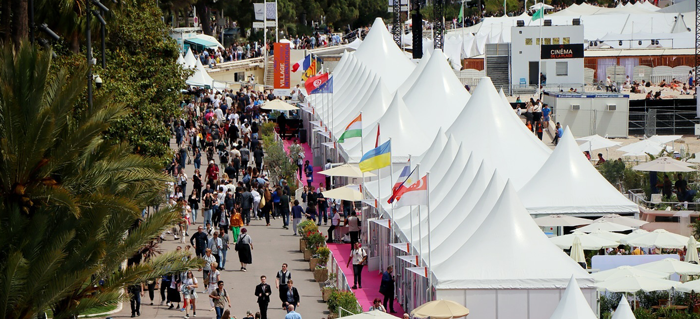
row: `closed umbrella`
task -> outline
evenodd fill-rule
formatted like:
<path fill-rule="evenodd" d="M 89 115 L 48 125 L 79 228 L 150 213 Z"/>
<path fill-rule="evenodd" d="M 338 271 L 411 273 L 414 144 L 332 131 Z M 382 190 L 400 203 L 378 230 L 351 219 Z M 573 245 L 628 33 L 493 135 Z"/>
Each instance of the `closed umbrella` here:
<path fill-rule="evenodd" d="M 592 223 L 586 226 L 577 229 L 577 231 L 583 232 L 604 231 L 618 232 L 632 230 L 632 227 L 627 226 L 603 220 L 597 220 Z"/>
<path fill-rule="evenodd" d="M 693 164 L 687 163 L 676 160 L 669 157 L 661 157 L 651 161 L 633 167 L 633 170 L 642 171 L 665 172 L 688 172 L 695 171 L 691 166 L 695 165 Z"/>
<path fill-rule="evenodd" d="M 550 238 L 550 241 L 562 249 L 568 249 L 573 246 L 573 242 L 575 238 L 579 238 L 583 249 L 586 250 L 598 250 L 602 248 L 609 248 L 616 247 L 620 244 L 614 241 L 607 240 L 587 234 L 575 233 L 577 234 L 572 234 L 566 235 Z"/>
<path fill-rule="evenodd" d="M 342 164 L 344 165 L 337 166 L 327 170 L 321 171 L 318 173 L 327 176 L 339 176 L 346 177 L 359 178 L 364 177 L 360 170 L 358 165 L 348 164 Z M 376 175 L 370 172 L 365 172 L 364 176 L 369 177 L 376 176 Z"/>
<path fill-rule="evenodd" d="M 607 221 L 612 222 L 618 224 L 636 228 L 648 223 L 648 222 L 616 214 L 607 214 L 595 220 Z"/>
<path fill-rule="evenodd" d="M 675 273 L 681 275 L 696 275 L 700 274 L 700 265 L 693 264 L 682 262 L 679 260 L 671 258 L 666 258 L 658 261 L 642 264 L 634 267 L 639 269 L 666 273 L 670 275 Z"/>
<path fill-rule="evenodd" d="M 584 252 L 581 243 L 581 241 L 579 237 L 575 237 L 571 248 L 570 257 L 575 261 L 578 263 L 586 263 Z"/>
<path fill-rule="evenodd" d="M 322 192 L 323 196 L 326 198 L 330 198 L 340 200 L 356 201 L 360 201 L 364 199 L 362 194 L 359 190 L 356 185 L 349 184 L 345 186 L 326 191 Z"/>
<path fill-rule="evenodd" d="M 663 144 L 647 140 L 644 140 L 639 142 L 633 143 L 619 148 L 618 151 L 625 152 L 624 156 L 642 156 L 647 155 L 647 153 L 655 155 L 668 148 Z"/>
<path fill-rule="evenodd" d="M 608 280 L 597 284 L 599 290 L 604 291 L 606 290 L 612 292 L 623 292 L 634 293 L 640 290 L 647 292 L 654 291 L 668 290 L 677 286 L 681 283 L 674 281 L 663 279 L 633 275 L 623 277 L 611 278 Z"/>
<path fill-rule="evenodd" d="M 274 99 L 276 100 L 269 101 L 264 104 L 261 108 L 267 110 L 289 111 L 298 110 L 298 108 L 288 103 L 278 99 Z"/>
<path fill-rule="evenodd" d="M 534 219 L 537 225 L 544 227 L 572 226 L 587 225 L 591 223 L 592 221 L 588 219 L 580 218 L 571 216 L 563 215 L 550 215 Z"/>
<path fill-rule="evenodd" d="M 700 259 L 698 255 L 697 241 L 692 237 L 689 237 L 688 243 L 687 246 L 687 253 L 685 257 L 685 261 L 689 263 L 693 262 L 696 264 L 700 264 Z"/>
<path fill-rule="evenodd" d="M 426 303 L 413 310 L 411 313 L 412 316 L 420 318 L 443 319 L 466 317 L 469 313 L 469 309 L 460 304 L 450 300 L 434 300 Z"/>
<path fill-rule="evenodd" d="M 632 237 L 633 238 L 626 237 L 621 242 L 630 246 L 647 247 L 654 247 L 672 249 L 681 249 L 687 245 L 689 238 L 678 234 L 671 233 L 663 229 L 657 229 L 652 232 Z"/>
<path fill-rule="evenodd" d="M 602 282 L 619 278 L 627 276 L 638 276 L 654 278 L 663 279 L 667 279 L 669 275 L 663 272 L 650 271 L 636 268 L 631 266 L 621 266 L 609 270 L 598 272 L 591 275 L 595 280 L 597 282 Z"/>

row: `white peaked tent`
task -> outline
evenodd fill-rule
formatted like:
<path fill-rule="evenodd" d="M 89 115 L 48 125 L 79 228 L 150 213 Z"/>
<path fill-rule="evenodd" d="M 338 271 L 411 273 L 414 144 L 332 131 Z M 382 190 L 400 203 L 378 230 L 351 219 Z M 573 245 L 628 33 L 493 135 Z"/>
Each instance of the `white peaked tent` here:
<path fill-rule="evenodd" d="M 545 162 L 551 152 L 543 143 L 535 138 L 533 134 L 522 134 L 524 125 L 513 113 L 512 108 L 507 107 L 499 96 L 489 77 L 483 77 L 474 91 L 467 104 L 446 133 L 454 136 L 464 142 L 466 146 L 484 156 L 488 163 L 498 169 L 502 177 L 509 179 L 516 188 L 520 188 L 528 182 Z M 518 164 L 513 164 L 516 157 Z"/>
<path fill-rule="evenodd" d="M 429 60 L 430 60 L 431 54 L 427 53 L 422 56 L 416 67 L 405 81 L 401 85 L 398 89 L 402 96 L 406 94 L 410 90 L 413 85 L 420 77 Z"/>
<path fill-rule="evenodd" d="M 422 122 L 417 121 L 406 107 L 404 101 L 397 92 L 393 98 L 391 103 L 385 113 L 378 122 L 381 126 L 380 131 L 380 143 L 386 142 L 389 138 L 393 138 L 391 147 L 392 161 L 396 163 L 403 163 L 407 162 L 409 155 L 423 153 L 429 146 L 429 139 L 424 132 Z M 377 132 L 377 125 L 363 131 L 363 135 L 364 151 L 367 152 L 375 147 Z M 358 144 L 351 148 L 345 148 L 344 144 L 340 150 L 346 153 L 349 163 L 358 163 L 362 156 L 363 147 Z"/>
<path fill-rule="evenodd" d="M 186 67 L 193 69 L 196 67 L 196 61 L 199 59 L 195 58 L 195 57 L 191 50 L 191 49 L 188 48 L 188 50 L 184 58 Z"/>
<path fill-rule="evenodd" d="M 593 167 L 580 150 L 568 127 L 567 127 L 557 147 L 533 179 L 520 189 L 519 193 L 523 203 L 531 214 L 582 214 L 635 213 L 639 210 L 638 206 L 623 195 L 614 187 Z M 546 196 L 542 196 L 542 189 L 548 189 Z M 556 182 L 552 188 L 552 181 Z"/>
<path fill-rule="evenodd" d="M 612 319 L 635 319 L 634 313 L 633 312 L 626 298 L 622 297 L 619 304 L 612 317 Z"/>
<path fill-rule="evenodd" d="M 598 319 L 587 301 L 573 275 L 558 305 L 550 319 Z"/>
<path fill-rule="evenodd" d="M 352 42 L 347 44 L 346 47 L 346 48 L 354 50 L 357 50 L 361 45 L 363 41 L 358 37 L 356 37 Z"/>
<path fill-rule="evenodd" d="M 572 276 L 578 280 L 585 298 L 589 304 L 596 304 L 593 278 L 568 256 L 550 242 L 522 205 L 512 184 L 508 181 L 499 198 L 482 223 L 453 257 L 433 269 L 433 274 L 436 279 L 436 299 L 452 300 L 462 304 L 470 309 L 470 314 L 478 318 L 506 318 L 545 319 L 550 317 L 556 307 L 563 289 Z"/>
<path fill-rule="evenodd" d="M 367 95 L 367 99 L 362 104 L 358 104 L 359 108 L 349 112 L 345 112 L 340 115 L 336 115 L 334 126 L 334 134 L 339 137 L 342 134 L 349 123 L 362 113 L 362 120 L 363 130 L 375 125 L 378 120 L 384 115 L 391 101 L 391 95 L 383 84 L 382 80 L 379 79 L 372 92 Z M 349 140 L 345 143 L 349 145 L 359 144 L 359 139 L 353 139 L 356 141 Z"/>
<path fill-rule="evenodd" d="M 192 86 L 198 86 L 202 87 L 206 86 L 213 87 L 215 81 L 208 74 L 204 67 L 199 60 L 196 60 L 195 65 L 195 73 L 186 80 L 186 84 Z"/>
<path fill-rule="evenodd" d="M 369 68 L 378 74 L 382 79 L 389 90 L 393 92 L 398 88 L 411 73 L 416 66 L 401 50 L 393 41 L 392 36 L 388 31 L 386 26 L 381 18 L 376 18 L 371 29 L 359 47 L 355 52 L 355 57 Z"/>
<path fill-rule="evenodd" d="M 440 49 L 436 49 L 425 66 L 419 77 L 403 97 L 407 107 L 414 117 L 420 120 L 425 131 L 430 136 L 434 136 L 439 128 L 448 129 L 464 108 L 470 96 L 448 64 L 445 56 Z"/>
<path fill-rule="evenodd" d="M 458 72 L 461 68 L 461 56 L 463 44 L 463 40 L 461 36 L 453 36 L 451 37 L 447 37 L 444 44 L 444 53 L 447 59 L 449 59 L 450 67 Z"/>
<path fill-rule="evenodd" d="M 177 63 L 178 64 L 185 68 L 187 67 L 187 64 L 185 60 L 182 55 L 183 54 L 179 54 L 178 56 Z"/>

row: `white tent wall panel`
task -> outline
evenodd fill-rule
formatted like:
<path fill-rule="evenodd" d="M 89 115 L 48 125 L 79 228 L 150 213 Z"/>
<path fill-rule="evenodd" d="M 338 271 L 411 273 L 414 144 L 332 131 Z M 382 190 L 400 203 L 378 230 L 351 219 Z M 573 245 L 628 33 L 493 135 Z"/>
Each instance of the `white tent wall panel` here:
<path fill-rule="evenodd" d="M 470 311 L 469 317 L 495 319 L 549 319 L 557 306 L 566 287 L 559 289 L 506 289 L 502 290 L 488 289 L 437 289 L 435 298 L 454 301 L 467 307 Z M 582 288 L 581 290 L 592 309 L 597 313 L 597 294 L 594 288 Z"/>

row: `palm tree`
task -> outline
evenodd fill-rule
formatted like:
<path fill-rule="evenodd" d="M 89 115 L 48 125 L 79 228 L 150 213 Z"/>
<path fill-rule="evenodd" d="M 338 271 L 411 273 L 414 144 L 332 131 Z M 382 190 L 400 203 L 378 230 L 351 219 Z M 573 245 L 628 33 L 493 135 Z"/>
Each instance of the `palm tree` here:
<path fill-rule="evenodd" d="M 84 64 L 72 70 L 51 70 L 51 52 L 40 50 L 23 42 L 16 48 L 5 46 L 0 53 L 0 204 L 0 318 L 29 318 L 51 308 L 55 318 L 69 318 L 88 308 L 115 303 L 124 296 L 121 289 L 126 285 L 151 279 L 167 273 L 198 267 L 202 262 L 176 253 L 165 253 L 129 268 L 122 264 L 163 231 L 178 222 L 179 212 L 173 207 L 161 209 L 140 222 L 142 208 L 162 201 L 168 177 L 161 173 L 162 167 L 152 159 L 132 154 L 129 145 L 113 143 L 103 137 L 103 133 L 124 114 L 123 108 L 107 95 L 94 101 L 94 109 L 87 109 L 81 95 L 85 88 L 86 70 Z"/>

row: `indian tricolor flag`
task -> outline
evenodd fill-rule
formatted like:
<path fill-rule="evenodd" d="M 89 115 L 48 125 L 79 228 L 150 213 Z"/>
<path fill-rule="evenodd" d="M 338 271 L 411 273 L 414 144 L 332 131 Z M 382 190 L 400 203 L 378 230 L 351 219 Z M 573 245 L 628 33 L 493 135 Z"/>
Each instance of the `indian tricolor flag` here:
<path fill-rule="evenodd" d="M 349 124 L 348 125 L 345 130 L 339 138 L 338 141 L 339 143 L 343 143 L 347 137 L 348 138 L 361 137 L 362 133 L 362 114 L 360 114 Z"/>

